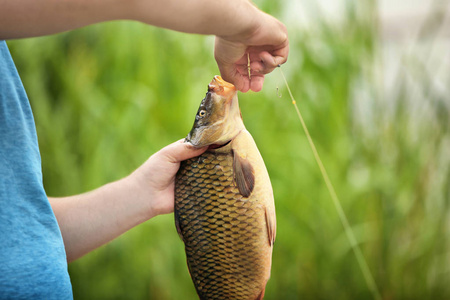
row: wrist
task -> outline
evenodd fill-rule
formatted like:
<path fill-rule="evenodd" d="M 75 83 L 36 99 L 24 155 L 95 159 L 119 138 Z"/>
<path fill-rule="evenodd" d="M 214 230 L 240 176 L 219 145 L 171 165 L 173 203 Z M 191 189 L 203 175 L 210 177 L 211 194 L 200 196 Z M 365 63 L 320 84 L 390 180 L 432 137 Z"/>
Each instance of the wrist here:
<path fill-rule="evenodd" d="M 118 181 L 119 185 L 124 193 L 124 199 L 127 203 L 127 206 L 130 212 L 130 214 L 135 221 L 136 225 L 144 222 L 150 219 L 156 215 L 153 207 L 151 202 L 151 198 L 149 194 L 148 189 L 145 189 L 144 184 L 139 181 L 137 176 L 133 173 L 128 176 Z"/>
<path fill-rule="evenodd" d="M 171 201 L 165 201 L 167 196 L 164 190 L 159 189 L 155 184 L 152 174 L 147 172 L 146 169 L 150 167 L 149 160 L 145 164 L 123 179 L 126 183 L 130 195 L 129 199 L 132 205 L 136 207 L 139 214 L 137 217 L 143 222 L 148 220 L 161 214 L 166 214 L 172 211 L 165 206 Z"/>
<path fill-rule="evenodd" d="M 247 14 L 250 16 L 248 21 L 237 34 L 229 35 L 218 35 L 218 38 L 226 41 L 232 43 L 245 45 L 246 47 L 267 45 L 278 46 L 286 43 L 288 39 L 287 30 L 284 24 L 272 16 L 261 11 L 253 5 L 252 6 L 255 12 Z"/>
<path fill-rule="evenodd" d="M 240 7 L 236 11 L 242 12 L 238 15 L 236 14 L 235 30 L 233 32 L 233 28 L 227 28 L 224 34 L 218 33 L 215 35 L 219 38 L 225 40 L 229 42 L 247 44 L 249 39 L 257 33 L 260 29 L 262 20 L 264 19 L 266 14 L 257 8 L 252 2 L 248 1 L 240 1 Z"/>

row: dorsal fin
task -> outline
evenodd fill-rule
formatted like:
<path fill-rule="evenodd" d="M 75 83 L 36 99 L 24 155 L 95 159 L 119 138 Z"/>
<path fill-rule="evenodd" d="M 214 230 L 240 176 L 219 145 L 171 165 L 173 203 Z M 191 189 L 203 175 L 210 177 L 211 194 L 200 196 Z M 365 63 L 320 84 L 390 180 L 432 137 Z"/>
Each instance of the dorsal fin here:
<path fill-rule="evenodd" d="M 233 161 L 234 179 L 238 189 L 241 195 L 245 197 L 249 197 L 253 190 L 255 183 L 255 179 L 254 170 L 252 166 L 249 161 L 245 158 L 241 157 L 236 151 L 233 151 Z"/>

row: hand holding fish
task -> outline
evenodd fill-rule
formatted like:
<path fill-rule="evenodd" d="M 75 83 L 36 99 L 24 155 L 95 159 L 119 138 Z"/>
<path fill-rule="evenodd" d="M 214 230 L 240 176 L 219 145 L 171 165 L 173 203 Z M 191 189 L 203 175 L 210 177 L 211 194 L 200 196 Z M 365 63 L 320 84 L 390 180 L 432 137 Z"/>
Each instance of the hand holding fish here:
<path fill-rule="evenodd" d="M 260 16 L 255 19 L 254 28 L 249 35 L 245 35 L 230 37 L 216 37 L 215 50 L 215 57 L 222 76 L 225 80 L 234 84 L 238 90 L 245 92 L 249 90 L 258 91 L 262 90 L 264 79 L 264 75 L 270 73 L 278 66 L 286 62 L 289 50 L 289 45 L 286 27 L 276 19 L 271 16 L 259 11 Z"/>
<path fill-rule="evenodd" d="M 199 148 L 195 148 L 188 143 L 184 143 L 182 139 L 163 148 L 154 154 L 140 167 L 130 175 L 138 185 L 143 202 L 148 203 L 149 218 L 162 214 L 172 213 L 174 209 L 174 183 L 175 175 L 180 167 L 180 162 L 202 154 L 208 147 Z"/>
<path fill-rule="evenodd" d="M 200 155 L 204 152 L 207 148 L 195 148 L 185 143 L 181 140 L 165 147 L 150 157 L 146 162 L 130 175 L 120 180 L 105 185 L 97 189 L 83 194 L 60 198 L 48 197 L 57 218 L 64 240 L 68 260 L 72 261 L 80 257 L 111 240 L 135 226 L 151 218 L 161 214 L 171 213 L 174 209 L 174 180 L 181 161 Z"/>

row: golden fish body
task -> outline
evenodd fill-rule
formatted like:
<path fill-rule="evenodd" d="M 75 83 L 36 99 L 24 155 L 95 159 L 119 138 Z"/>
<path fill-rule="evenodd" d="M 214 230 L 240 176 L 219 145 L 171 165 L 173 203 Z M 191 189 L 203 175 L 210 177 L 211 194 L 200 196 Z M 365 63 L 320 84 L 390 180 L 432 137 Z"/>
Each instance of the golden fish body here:
<path fill-rule="evenodd" d="M 222 145 L 212 147 L 200 156 L 182 162 L 175 182 L 175 219 L 178 231 L 185 244 L 188 268 L 200 299 L 233 299 L 248 300 L 263 299 L 265 287 L 270 274 L 272 250 L 275 237 L 275 211 L 271 183 L 262 158 L 251 135 L 242 125 L 230 141 Z M 216 77 L 210 85 L 228 84 Z M 233 108 L 227 112 L 232 114 Z M 237 102 L 237 97 L 233 96 Z"/>

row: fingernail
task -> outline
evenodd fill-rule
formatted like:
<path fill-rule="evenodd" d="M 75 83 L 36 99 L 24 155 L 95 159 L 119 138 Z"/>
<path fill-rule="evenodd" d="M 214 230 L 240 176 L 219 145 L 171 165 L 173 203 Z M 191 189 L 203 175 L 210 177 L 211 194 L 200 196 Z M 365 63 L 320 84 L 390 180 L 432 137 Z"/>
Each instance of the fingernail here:
<path fill-rule="evenodd" d="M 195 149 L 194 145 L 190 142 L 188 141 L 184 141 L 184 143 L 186 147 L 191 149 Z"/>

